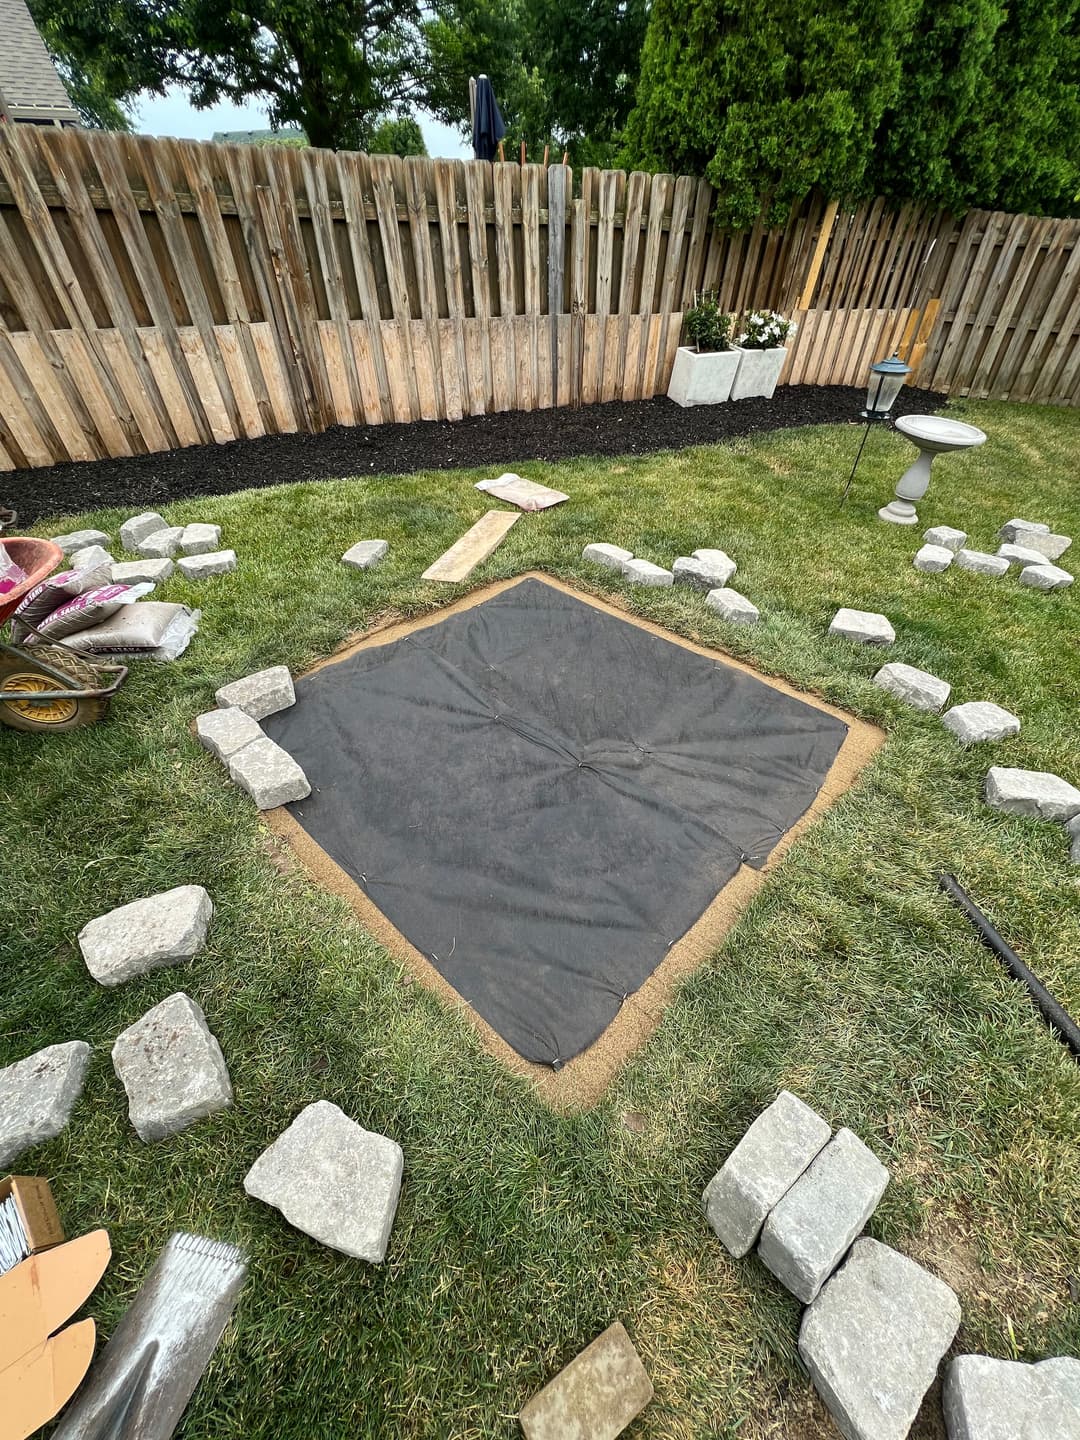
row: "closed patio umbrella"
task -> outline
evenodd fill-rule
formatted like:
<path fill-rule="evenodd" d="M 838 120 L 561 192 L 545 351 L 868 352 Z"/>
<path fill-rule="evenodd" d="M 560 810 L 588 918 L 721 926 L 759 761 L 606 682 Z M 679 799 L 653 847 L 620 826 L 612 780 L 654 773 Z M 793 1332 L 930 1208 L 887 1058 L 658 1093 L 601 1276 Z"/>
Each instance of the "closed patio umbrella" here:
<path fill-rule="evenodd" d="M 506 132 L 505 125 L 498 106 L 490 80 L 485 74 L 477 79 L 473 117 L 473 132 L 472 141 L 475 159 L 493 161 L 496 156 L 499 144 Z"/>

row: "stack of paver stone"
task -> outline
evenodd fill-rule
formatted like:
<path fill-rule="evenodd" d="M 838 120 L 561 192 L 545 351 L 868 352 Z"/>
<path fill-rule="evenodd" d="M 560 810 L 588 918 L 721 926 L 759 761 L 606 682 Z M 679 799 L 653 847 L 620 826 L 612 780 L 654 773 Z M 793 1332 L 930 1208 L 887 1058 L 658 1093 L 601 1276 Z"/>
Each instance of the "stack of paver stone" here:
<path fill-rule="evenodd" d="M 195 724 L 199 741 L 228 768 L 231 779 L 248 793 L 261 811 L 308 797 L 311 787 L 302 769 L 283 748 L 266 736 L 258 722 L 267 716 L 289 707 L 296 701 L 293 682 L 286 666 L 277 666 L 260 671 L 220 688 L 216 694 L 218 708 L 198 715 Z"/>
<path fill-rule="evenodd" d="M 187 579 L 199 579 L 236 570 L 236 555 L 232 549 L 219 550 L 221 531 L 219 525 L 199 522 L 181 526 L 170 526 L 157 512 L 145 512 L 126 521 L 120 528 L 121 544 L 125 550 L 142 558 L 115 568 L 155 580 L 164 580 L 173 573 L 174 559 L 176 567 Z"/>
<path fill-rule="evenodd" d="M 733 1257 L 743 1257 L 756 1245 L 761 1262 L 805 1305 L 798 1348 L 821 1397 L 847 1440 L 904 1440 L 960 1325 L 960 1303 L 950 1287 L 909 1258 L 871 1238 L 858 1238 L 888 1184 L 888 1170 L 849 1129 L 835 1132 L 812 1108 L 785 1090 L 754 1122 L 705 1190 L 702 1202 L 710 1225 Z M 946 1418 L 950 1440 L 1002 1440 L 1005 1436 L 1036 1440 L 1080 1440 L 1080 1360 L 1062 1359 L 1029 1366 L 963 1355 L 950 1364 L 946 1385 Z M 1028 1406 L 1036 1397 L 1044 1418 L 1033 1424 Z"/>

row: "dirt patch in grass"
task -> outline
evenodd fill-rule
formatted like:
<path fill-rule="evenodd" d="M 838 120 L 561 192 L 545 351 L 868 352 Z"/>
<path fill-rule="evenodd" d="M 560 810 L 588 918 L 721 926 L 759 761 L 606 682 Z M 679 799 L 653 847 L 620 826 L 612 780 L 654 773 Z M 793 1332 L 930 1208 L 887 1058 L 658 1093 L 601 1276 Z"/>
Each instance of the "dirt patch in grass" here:
<path fill-rule="evenodd" d="M 1019 1264 L 996 1265 L 990 1271 L 982 1266 L 972 1224 L 956 1213 L 941 1214 L 934 1211 L 923 1234 L 911 1241 L 907 1253 L 951 1286 L 962 1301 L 967 1326 L 1002 1329 L 1002 1317 L 1008 1323 L 1019 1324 L 1036 1331 L 1071 1300 L 1067 1275 L 1063 1269 L 1053 1273 L 1022 1268 Z"/>
<path fill-rule="evenodd" d="M 216 495 L 277 484 L 486 466 L 512 466 L 528 460 L 556 461 L 583 455 L 638 455 L 720 441 L 728 438 L 799 426 L 855 422 L 866 397 L 861 389 L 841 386 L 784 386 L 770 399 L 756 398 L 685 409 L 660 396 L 648 401 L 496 414 L 457 421 L 430 421 L 358 427 L 335 427 L 322 433 L 275 436 L 139 456 L 15 471 L 0 477 L 0 502 L 18 510 L 20 526 L 31 526 L 47 516 L 111 507 L 146 508 L 193 496 Z M 946 402 L 942 393 L 906 387 L 895 404 L 895 414 L 935 411 Z"/>

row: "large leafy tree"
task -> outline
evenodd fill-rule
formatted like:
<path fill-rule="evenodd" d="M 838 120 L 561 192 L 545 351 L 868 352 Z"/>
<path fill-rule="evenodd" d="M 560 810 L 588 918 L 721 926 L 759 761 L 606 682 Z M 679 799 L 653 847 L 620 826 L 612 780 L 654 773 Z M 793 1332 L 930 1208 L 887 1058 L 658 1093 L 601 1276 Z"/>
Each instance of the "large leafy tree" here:
<path fill-rule="evenodd" d="M 239 102 L 255 97 L 265 100 L 272 124 L 301 126 L 313 145 L 361 149 L 378 120 L 389 112 L 412 109 L 422 92 L 427 63 L 421 25 L 421 0 L 196 0 L 31 0 L 33 12 L 53 53 L 69 76 L 82 70 L 114 105 L 129 104 L 140 90 L 162 91 L 171 84 L 185 88 L 198 108 L 226 99 Z M 90 117 L 109 124 L 116 116 L 103 107 Z"/>
<path fill-rule="evenodd" d="M 29 0 L 30 11 L 63 77 L 70 97 L 88 125 L 111 129 L 131 129 L 127 108 L 136 94 L 145 89 L 160 90 L 164 60 L 161 43 L 170 23 L 166 7 L 134 0 Z"/>
<path fill-rule="evenodd" d="M 312 145 L 336 148 L 363 148 L 377 119 L 388 110 L 411 105 L 424 67 L 419 0 L 245 0 L 242 4 L 210 0 L 180 0 L 176 7 L 176 49 L 169 55 L 166 81 L 185 86 L 197 108 L 225 99 L 240 101 L 256 95 L 266 100 L 272 125 L 300 125 Z"/>
<path fill-rule="evenodd" d="M 412 156 L 422 157 L 428 154 L 421 127 L 413 116 L 394 116 L 379 122 L 372 131 L 368 141 L 368 148 L 372 154 L 393 154 L 404 158 Z"/>
<path fill-rule="evenodd" d="M 572 5 L 562 0 L 528 0 L 532 43 L 546 77 L 552 111 L 568 129 L 580 134 L 602 136 L 613 134 L 622 127 L 632 106 L 648 12 L 647 0 L 576 0 Z"/>
<path fill-rule="evenodd" d="M 424 99 L 433 113 L 450 124 L 468 125 L 468 76 L 485 72 L 491 80 L 508 128 L 508 146 L 526 140 L 530 154 L 537 156 L 544 143 L 571 150 L 576 162 L 601 163 L 613 157 L 619 134 L 632 105 L 647 14 L 647 0 L 441 0 L 425 25 L 430 61 Z"/>
<path fill-rule="evenodd" d="M 468 125 L 468 77 L 481 73 L 491 76 L 514 141 L 525 137 L 533 154 L 546 142 L 610 147 L 631 105 L 648 0 L 296 0 L 30 0 L 35 15 L 88 120 L 110 126 L 125 124 L 124 109 L 142 89 L 160 92 L 172 84 L 187 90 L 196 106 L 258 98 L 266 102 L 272 124 L 301 126 L 312 144 L 340 148 L 366 148 L 378 123 L 425 107 L 452 124 Z"/>

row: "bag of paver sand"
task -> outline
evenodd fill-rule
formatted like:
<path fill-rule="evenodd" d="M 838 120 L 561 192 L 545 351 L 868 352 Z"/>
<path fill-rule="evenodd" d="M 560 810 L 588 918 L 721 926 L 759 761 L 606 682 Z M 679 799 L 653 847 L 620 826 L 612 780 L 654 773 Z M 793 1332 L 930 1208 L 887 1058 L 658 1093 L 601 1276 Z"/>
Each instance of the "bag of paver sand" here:
<path fill-rule="evenodd" d="M 28 635 L 24 643 L 28 646 L 62 639 L 69 644 L 76 633 L 98 624 L 122 608 L 131 605 L 155 588 L 149 581 L 133 586 L 118 584 L 104 585 L 77 595 L 54 610 L 36 625 L 38 633 Z"/>
<path fill-rule="evenodd" d="M 183 653 L 198 628 L 201 612 L 178 603 L 144 601 L 136 605 L 129 605 L 115 611 L 100 623 L 79 631 L 68 637 L 66 643 L 71 647 L 88 654 L 171 661 Z"/>

